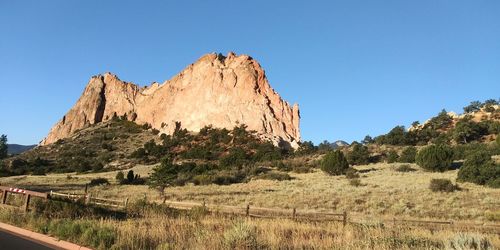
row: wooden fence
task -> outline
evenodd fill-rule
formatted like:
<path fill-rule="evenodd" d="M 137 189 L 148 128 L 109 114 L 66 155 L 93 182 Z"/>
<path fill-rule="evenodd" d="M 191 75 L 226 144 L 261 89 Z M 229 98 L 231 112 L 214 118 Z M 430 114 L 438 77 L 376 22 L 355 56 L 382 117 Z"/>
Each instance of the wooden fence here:
<path fill-rule="evenodd" d="M 164 203 L 170 207 L 177 209 L 189 210 L 198 207 L 202 207 L 206 209 L 210 212 L 237 215 L 258 218 L 287 218 L 297 220 L 303 220 L 334 221 L 341 221 L 345 225 L 348 221 L 348 217 L 347 212 L 339 213 L 314 212 L 306 211 L 300 211 L 295 208 L 287 209 L 280 209 L 259 207 L 255 207 L 248 204 L 245 206 L 234 206 L 222 205 L 206 204 L 206 203 L 170 201 L 165 200 Z"/>
<path fill-rule="evenodd" d="M 62 198 L 74 201 L 78 201 L 78 200 L 82 201 L 86 204 L 93 204 L 107 207 L 120 208 L 126 208 L 128 204 L 128 197 L 124 200 L 117 200 L 104 198 L 94 197 L 91 193 L 83 194 L 57 193 L 59 192 L 50 191 L 49 196 L 49 197 L 54 198 Z"/>
<path fill-rule="evenodd" d="M 288 209 L 280 209 L 257 207 L 248 205 L 244 206 L 234 206 L 207 204 L 204 202 L 191 202 L 171 201 L 165 200 L 164 204 L 176 209 L 181 209 L 188 210 L 197 207 L 203 207 L 213 213 L 220 213 L 244 216 L 258 218 L 286 218 L 295 220 L 316 221 L 338 221 L 342 222 L 344 226 L 349 223 L 354 224 L 363 224 L 367 217 L 353 216 L 350 218 L 347 212 L 338 213 L 334 213 L 300 210 L 294 208 Z M 403 219 L 395 217 L 391 219 L 381 219 L 375 220 L 379 223 L 389 227 L 394 227 L 403 225 L 413 227 L 421 227 L 430 229 L 453 228 L 457 229 L 461 228 L 500 234 L 500 224 L 488 223 L 457 222 L 451 221 Z"/>
<path fill-rule="evenodd" d="M 283 218 L 296 220 L 319 221 L 341 221 L 345 227 L 346 223 L 361 224 L 365 218 L 360 217 L 354 218 L 350 218 L 347 212 L 335 213 L 300 210 L 295 208 L 285 209 L 268 208 L 252 206 L 248 204 L 245 206 L 235 206 L 211 204 L 207 204 L 204 202 L 191 202 L 171 201 L 165 200 L 163 203 L 172 208 L 186 210 L 190 210 L 194 208 L 201 207 L 212 213 L 218 213 L 243 216 L 255 218 L 271 218 L 269 219 Z M 33 196 L 45 199 L 62 198 L 72 201 L 82 201 L 86 204 L 92 204 L 120 209 L 123 209 L 127 207 L 129 199 L 119 200 L 110 199 L 95 197 L 88 193 L 80 194 L 60 193 L 52 191 L 49 193 L 43 193 L 10 187 L 0 186 L 0 190 L 2 194 L 0 201 L 2 205 L 5 205 L 9 194 L 24 195 L 24 211 L 28 210 L 30 199 Z M 386 226 L 391 226 L 404 225 L 431 228 L 441 228 L 445 227 L 460 228 L 466 228 L 497 233 L 500 234 L 500 224 L 486 223 L 456 222 L 452 221 L 421 220 L 393 218 L 376 220 Z"/>
<path fill-rule="evenodd" d="M 31 198 L 32 197 L 38 197 L 44 199 L 48 199 L 48 194 L 46 193 L 42 193 L 18 188 L 14 188 L 10 187 L 0 186 L 1 198 L 1 203 L 2 205 L 6 205 L 7 199 L 10 193 L 11 194 L 16 195 L 20 195 L 24 196 L 24 203 L 23 207 L 24 211 L 28 211 Z"/>

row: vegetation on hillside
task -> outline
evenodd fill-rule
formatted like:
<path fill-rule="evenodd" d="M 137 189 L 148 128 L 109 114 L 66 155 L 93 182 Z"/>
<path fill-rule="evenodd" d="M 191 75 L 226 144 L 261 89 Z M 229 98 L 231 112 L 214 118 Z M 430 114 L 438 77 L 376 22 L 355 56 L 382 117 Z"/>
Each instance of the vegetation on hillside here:
<path fill-rule="evenodd" d="M 330 175 L 340 175 L 345 174 L 348 168 L 349 168 L 349 164 L 343 153 L 339 150 L 334 150 L 336 151 L 331 151 L 326 154 L 323 158 L 321 162 L 321 170 Z"/>
<path fill-rule="evenodd" d="M 416 157 L 416 161 L 418 165 L 427 170 L 437 172 L 443 172 L 450 169 L 453 159 L 453 152 L 452 148 L 446 145 L 431 145 L 424 148 L 419 151 Z"/>
<path fill-rule="evenodd" d="M 491 99 L 482 103 L 477 101 L 470 103 L 472 104 L 464 108 L 465 115 L 456 121 L 444 110 L 443 110 L 424 124 L 417 122 L 413 122 L 411 130 L 407 131 L 404 126 L 396 126 L 386 134 L 375 137 L 372 141 L 380 145 L 425 145 L 429 143 L 450 143 L 465 144 L 474 141 L 482 141 L 486 136 L 500 134 L 500 109 L 498 108 L 499 102 L 495 100 Z M 481 117 L 482 121 L 473 121 L 474 113 L 482 110 L 485 116 Z"/>

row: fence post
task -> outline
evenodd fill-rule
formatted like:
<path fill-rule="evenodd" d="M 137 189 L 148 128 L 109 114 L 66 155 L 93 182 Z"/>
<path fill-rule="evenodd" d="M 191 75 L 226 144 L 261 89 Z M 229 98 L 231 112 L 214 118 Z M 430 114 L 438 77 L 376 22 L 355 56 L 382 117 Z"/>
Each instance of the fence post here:
<path fill-rule="evenodd" d="M 205 199 L 203 199 L 202 206 L 204 209 L 206 206 L 206 204 Z"/>
<path fill-rule="evenodd" d="M 6 204 L 7 197 L 8 195 L 8 191 L 6 190 L 3 191 L 2 204 Z"/>
<path fill-rule="evenodd" d="M 86 195 L 88 191 L 88 184 L 85 184 L 85 190 L 84 191 Z"/>
<path fill-rule="evenodd" d="M 250 215 L 249 210 L 250 210 L 250 206 L 251 205 L 247 204 L 246 211 L 246 216 L 248 217 Z"/>
<path fill-rule="evenodd" d="M 128 196 L 125 200 L 125 202 L 124 207 L 127 208 L 128 206 L 129 199 Z"/>
<path fill-rule="evenodd" d="M 347 213 L 345 210 L 343 213 L 343 226 L 346 226 L 347 222 Z"/>
<path fill-rule="evenodd" d="M 86 205 L 90 204 L 91 200 L 91 193 L 88 193 L 86 196 L 85 204 L 88 204 Z"/>
<path fill-rule="evenodd" d="M 25 199 L 24 210 L 26 212 L 28 212 L 29 204 L 31 196 L 30 194 L 27 194 Z"/>
<path fill-rule="evenodd" d="M 296 208 L 293 208 L 292 217 L 293 220 L 297 219 L 296 218 Z"/>

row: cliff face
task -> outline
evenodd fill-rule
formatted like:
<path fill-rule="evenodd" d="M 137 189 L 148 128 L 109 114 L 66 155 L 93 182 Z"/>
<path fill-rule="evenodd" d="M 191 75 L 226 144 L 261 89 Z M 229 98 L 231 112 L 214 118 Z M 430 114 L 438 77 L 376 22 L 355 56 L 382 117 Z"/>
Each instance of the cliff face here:
<path fill-rule="evenodd" d="M 120 116 L 127 114 L 128 118 L 139 124 L 148 124 L 166 134 L 172 134 L 176 126 L 176 122 L 180 122 L 182 128 L 195 132 L 207 125 L 211 125 L 215 127 L 231 129 L 236 125 L 243 124 L 247 125 L 249 130 L 255 130 L 264 138 L 272 140 L 274 144 L 295 147 L 300 140 L 299 122 L 300 118 L 298 104 L 291 106 L 286 102 L 271 88 L 263 70 L 257 61 L 246 55 L 237 56 L 230 52 L 226 57 L 214 54 L 205 55 L 171 79 L 162 84 L 154 83 L 149 87 L 141 88 L 131 83 L 123 82 L 114 75 L 109 73 L 92 77 L 82 95 L 74 106 L 51 130 L 40 145 L 46 145 L 71 135 L 77 130 L 93 124 L 111 119 L 114 114 Z"/>

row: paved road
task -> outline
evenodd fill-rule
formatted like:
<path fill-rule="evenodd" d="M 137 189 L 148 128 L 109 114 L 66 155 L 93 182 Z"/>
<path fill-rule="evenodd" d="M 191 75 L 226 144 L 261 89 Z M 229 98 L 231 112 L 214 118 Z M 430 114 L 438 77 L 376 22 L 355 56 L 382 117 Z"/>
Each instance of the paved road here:
<path fill-rule="evenodd" d="M 53 250 L 57 248 L 52 248 L 33 241 L 28 240 L 24 238 L 18 236 L 2 230 L 0 230 L 0 249 L 5 250 Z"/>

